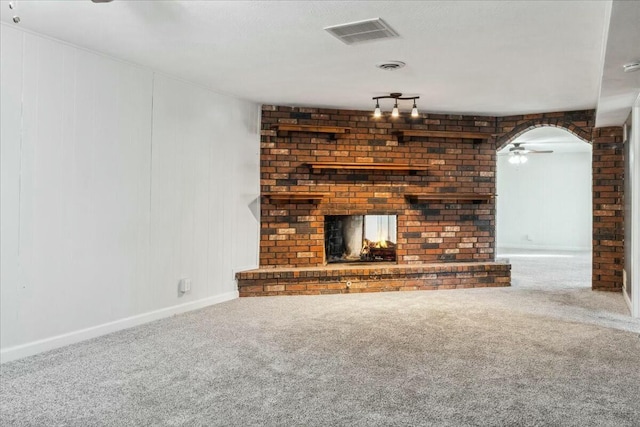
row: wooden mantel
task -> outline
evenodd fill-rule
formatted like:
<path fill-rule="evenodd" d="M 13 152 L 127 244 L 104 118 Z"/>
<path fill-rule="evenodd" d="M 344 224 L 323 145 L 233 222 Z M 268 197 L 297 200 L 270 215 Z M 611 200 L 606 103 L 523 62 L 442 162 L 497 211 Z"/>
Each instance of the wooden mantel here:
<path fill-rule="evenodd" d="M 444 138 L 466 139 L 470 139 L 476 142 L 481 142 L 489 139 L 493 136 L 491 134 L 476 132 L 450 131 L 440 131 L 418 130 L 400 130 L 395 132 L 394 133 L 400 142 L 407 140 L 411 137 Z"/>
<path fill-rule="evenodd" d="M 495 194 L 463 193 L 434 193 L 408 192 L 404 195 L 406 199 L 414 202 L 443 201 L 468 201 L 476 203 L 489 201 L 495 198 Z"/>
<path fill-rule="evenodd" d="M 393 171 L 425 171 L 429 169 L 429 165 L 413 165 L 405 163 L 375 163 L 331 162 L 308 162 L 307 165 L 314 171 L 323 169 L 344 170 L 370 170 Z"/>
<path fill-rule="evenodd" d="M 307 125 L 289 124 L 277 124 L 272 126 L 272 129 L 277 131 L 278 135 L 280 135 L 284 132 L 305 132 L 318 133 L 329 134 L 332 139 L 336 139 L 336 135 L 341 134 L 347 134 L 351 132 L 351 128 L 347 127 L 329 126 Z"/>
<path fill-rule="evenodd" d="M 266 192 L 261 194 L 273 201 L 278 201 L 282 202 L 286 201 L 290 202 L 305 201 L 309 201 L 316 202 L 321 200 L 325 197 L 329 195 L 328 193 L 314 192 Z"/>

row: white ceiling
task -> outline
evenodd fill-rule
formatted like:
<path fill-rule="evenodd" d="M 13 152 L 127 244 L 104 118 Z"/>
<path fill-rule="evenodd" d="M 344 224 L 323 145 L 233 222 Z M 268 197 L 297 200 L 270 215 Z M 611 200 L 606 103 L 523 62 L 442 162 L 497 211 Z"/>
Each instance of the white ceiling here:
<path fill-rule="evenodd" d="M 21 18 L 21 27 L 207 86 L 215 91 L 262 103 L 364 109 L 373 109 L 371 97 L 397 91 L 421 97 L 418 104 L 421 111 L 501 115 L 596 108 L 603 67 L 604 36 L 610 1 L 187 1 L 139 1 L 115 0 L 111 3 L 95 4 L 88 0 L 47 1 L 17 0 L 16 12 Z M 324 27 L 380 16 L 400 34 L 400 38 L 347 46 L 324 31 Z M 394 72 L 375 69 L 375 64 L 387 60 L 399 60 L 408 63 L 405 68 Z M 8 2 L 3 0 L 0 9 L 0 19 L 12 25 Z"/>
<path fill-rule="evenodd" d="M 640 60 L 640 0 L 632 1 L 616 1 L 612 4 L 610 25 L 607 37 L 605 59 L 601 88 L 596 117 L 596 126 L 615 126 L 624 123 L 637 96 L 640 91 L 640 71 L 626 73 L 622 70 L 624 64 Z"/>

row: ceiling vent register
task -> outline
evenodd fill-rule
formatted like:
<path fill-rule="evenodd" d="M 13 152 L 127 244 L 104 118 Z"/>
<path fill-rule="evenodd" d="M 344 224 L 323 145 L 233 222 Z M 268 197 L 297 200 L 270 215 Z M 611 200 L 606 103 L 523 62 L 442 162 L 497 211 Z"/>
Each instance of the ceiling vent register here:
<path fill-rule="evenodd" d="M 388 38 L 393 38 L 398 37 L 398 33 L 394 30 L 380 18 L 371 19 L 333 26 L 323 28 L 328 32 L 343 42 L 348 45 L 377 40 Z"/>
<path fill-rule="evenodd" d="M 376 67 L 387 71 L 393 71 L 402 68 L 406 65 L 404 62 L 400 61 L 388 61 L 382 63 L 376 64 Z"/>

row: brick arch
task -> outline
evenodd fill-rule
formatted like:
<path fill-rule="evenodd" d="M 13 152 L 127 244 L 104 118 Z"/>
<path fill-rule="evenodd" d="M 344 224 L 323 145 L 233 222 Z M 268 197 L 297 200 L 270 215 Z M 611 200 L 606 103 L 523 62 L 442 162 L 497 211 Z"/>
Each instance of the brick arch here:
<path fill-rule="evenodd" d="M 496 150 L 501 149 L 516 138 L 529 130 L 540 127 L 549 126 L 565 129 L 582 140 L 592 145 L 592 216 L 593 220 L 592 239 L 592 290 L 622 291 L 622 271 L 624 263 L 624 154 L 621 127 L 595 128 L 595 110 L 576 111 L 537 114 L 518 116 L 500 117 L 496 118 Z"/>
<path fill-rule="evenodd" d="M 588 121 L 585 126 L 584 120 L 580 120 L 578 125 L 575 121 L 569 120 L 545 117 L 539 117 L 541 118 L 531 119 L 520 122 L 510 130 L 504 129 L 502 134 L 496 140 L 496 147 L 498 151 L 521 135 L 533 129 L 543 127 L 555 127 L 564 129 L 578 138 L 590 144 L 592 143 L 593 126 Z"/>

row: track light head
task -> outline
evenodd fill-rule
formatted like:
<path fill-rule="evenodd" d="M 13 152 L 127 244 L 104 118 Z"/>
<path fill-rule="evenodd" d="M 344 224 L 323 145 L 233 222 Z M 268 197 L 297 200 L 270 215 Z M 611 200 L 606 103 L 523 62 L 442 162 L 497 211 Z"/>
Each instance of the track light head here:
<path fill-rule="evenodd" d="M 374 111 L 374 115 L 373 113 L 374 118 L 378 118 L 382 117 L 382 114 L 379 105 L 379 103 L 376 99 L 376 105 Z"/>
<path fill-rule="evenodd" d="M 411 113 L 411 117 L 415 118 L 419 117 L 419 114 L 415 100 L 414 101 Z"/>
<path fill-rule="evenodd" d="M 394 105 L 393 109 L 391 113 L 391 116 L 395 118 L 399 117 L 399 111 L 397 101 L 396 99 L 396 103 Z"/>

